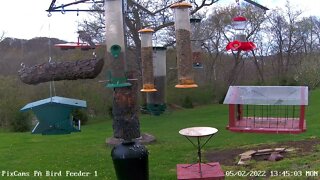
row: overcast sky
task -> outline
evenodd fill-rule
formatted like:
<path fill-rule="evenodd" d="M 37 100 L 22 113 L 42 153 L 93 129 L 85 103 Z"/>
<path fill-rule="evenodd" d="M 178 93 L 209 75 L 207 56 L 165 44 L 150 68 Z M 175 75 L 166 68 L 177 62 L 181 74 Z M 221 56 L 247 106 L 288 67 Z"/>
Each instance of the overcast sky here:
<path fill-rule="evenodd" d="M 44 11 L 50 7 L 51 0 L 20 0 L 16 1 L 10 0 L 1 0 L 0 5 L 0 33 L 5 32 L 5 37 L 12 37 L 26 39 L 30 39 L 36 37 L 53 37 L 69 41 L 76 41 L 78 36 L 76 32 L 77 32 L 78 22 L 87 17 L 87 13 L 83 12 L 80 12 L 78 17 L 76 12 L 67 12 L 63 14 L 59 12 L 54 12 L 51 17 L 48 17 L 48 12 Z M 57 5 L 61 5 L 62 2 L 70 2 L 70 0 L 57 0 Z"/>
<path fill-rule="evenodd" d="M 79 12 L 79 16 L 74 12 L 67 12 L 63 14 L 59 12 L 53 13 L 51 17 L 48 17 L 48 12 L 46 12 L 52 0 L 20 0 L 16 1 L 10 0 L 2 0 L 0 4 L 0 33 L 5 31 L 5 37 L 12 37 L 26 39 L 30 39 L 36 37 L 53 37 L 68 41 L 77 41 L 77 30 L 78 22 L 87 17 L 87 13 L 83 12 Z M 304 11 L 306 16 L 313 15 L 320 16 L 320 10 L 319 12 L 320 0 L 290 0 L 290 3 L 295 7 Z M 257 0 L 255 1 L 271 9 L 278 7 L 284 7 L 286 0 Z M 235 0 L 219 0 L 218 5 L 226 5 L 235 4 Z M 57 5 L 65 4 L 69 2 L 73 2 L 75 0 L 57 0 Z"/>

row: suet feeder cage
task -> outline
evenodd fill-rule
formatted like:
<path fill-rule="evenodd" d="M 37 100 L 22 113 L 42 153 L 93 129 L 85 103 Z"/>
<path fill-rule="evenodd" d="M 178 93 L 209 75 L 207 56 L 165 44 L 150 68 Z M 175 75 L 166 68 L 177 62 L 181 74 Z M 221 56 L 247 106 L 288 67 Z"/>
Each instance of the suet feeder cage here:
<path fill-rule="evenodd" d="M 30 110 L 32 110 L 39 121 L 32 131 L 32 134 L 52 135 L 61 134 L 69 134 L 72 132 L 80 132 L 80 123 L 75 121 L 71 114 L 73 110 L 81 108 L 87 108 L 86 101 L 75 99 L 66 98 L 57 96 L 56 96 L 30 103 L 24 106 L 20 111 L 24 112 Z"/>
<path fill-rule="evenodd" d="M 238 132 L 267 133 L 284 133 L 297 134 L 306 131 L 305 113 L 305 109 L 308 104 L 308 88 L 304 86 L 230 86 L 224 101 L 224 104 L 229 104 L 229 124 L 227 128 L 231 131 Z"/>
<path fill-rule="evenodd" d="M 192 34 L 191 37 L 191 44 L 193 52 L 192 53 L 193 68 L 203 68 L 203 62 L 202 55 L 201 44 L 202 42 L 198 39 L 199 37 L 200 26 L 201 20 L 200 18 L 192 18 L 190 20 L 191 26 L 191 30 Z"/>
<path fill-rule="evenodd" d="M 118 88 L 122 87 L 131 86 L 131 84 L 127 82 L 126 72 L 125 49 L 124 31 L 123 20 L 123 5 L 122 0 L 105 0 L 105 8 L 106 30 L 106 36 L 107 58 L 107 63 L 109 70 L 108 76 L 109 81 L 107 85 L 108 88 Z"/>
<path fill-rule="evenodd" d="M 178 84 L 174 87 L 179 88 L 194 88 L 199 86 L 194 82 L 192 55 L 191 40 L 191 34 L 190 15 L 189 8 L 193 7 L 189 3 L 185 2 L 182 2 L 171 5 L 171 7 L 174 11 L 175 26 L 176 40 L 177 58 L 178 76 Z"/>
<path fill-rule="evenodd" d="M 166 48 L 164 47 L 153 47 L 153 63 L 154 81 L 155 85 L 157 88 L 157 92 L 149 93 L 147 95 L 147 111 L 154 115 L 159 115 L 165 111 L 166 109 L 166 57 Z"/>
<path fill-rule="evenodd" d="M 238 17 L 233 18 L 232 24 L 234 31 L 235 29 L 235 34 L 234 41 L 228 43 L 227 47 L 226 45 L 226 50 L 239 51 L 250 51 L 256 48 L 255 44 L 253 42 L 249 41 L 247 41 L 245 32 L 247 24 L 247 20 L 245 17 L 241 16 L 236 16 Z"/>
<path fill-rule="evenodd" d="M 154 82 L 153 65 L 153 57 L 152 36 L 154 31 L 151 29 L 142 29 L 138 31 L 140 33 L 141 39 L 141 52 L 142 70 L 142 74 L 143 88 L 140 90 L 143 92 L 153 92 L 157 91 L 155 88 Z"/>

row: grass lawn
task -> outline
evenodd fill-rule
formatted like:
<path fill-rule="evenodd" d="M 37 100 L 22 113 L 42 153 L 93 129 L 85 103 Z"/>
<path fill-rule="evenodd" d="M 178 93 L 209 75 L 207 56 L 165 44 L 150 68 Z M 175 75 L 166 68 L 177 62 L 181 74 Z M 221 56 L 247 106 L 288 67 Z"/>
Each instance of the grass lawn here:
<path fill-rule="evenodd" d="M 105 139 L 112 136 L 112 122 L 110 119 L 96 118 L 89 125 L 83 126 L 81 133 L 75 133 L 68 135 L 49 136 L 35 135 L 28 133 L 9 133 L 4 131 L 0 131 L 0 179 L 9 179 L 10 172 L 15 174 L 24 173 L 29 173 L 29 177 L 24 177 L 19 179 L 35 179 L 33 172 L 38 171 L 42 173 L 42 179 L 66 179 L 65 171 L 77 172 L 81 171 L 86 172 L 91 172 L 90 176 L 82 179 L 116 179 L 110 154 L 112 149 L 105 146 Z M 284 141 L 300 140 L 311 138 L 318 138 L 320 134 L 320 124 L 319 120 L 320 116 L 320 90 L 316 90 L 311 93 L 307 110 L 307 132 L 298 135 L 233 133 L 224 129 L 228 122 L 227 105 L 209 105 L 188 110 L 170 111 L 158 117 L 143 115 L 140 117 L 141 123 L 141 131 L 144 133 L 149 133 L 153 135 L 157 138 L 157 142 L 147 146 L 149 153 L 149 166 L 150 180 L 170 180 L 176 179 L 176 164 L 196 162 L 196 150 L 185 138 L 178 134 L 179 129 L 194 126 L 211 126 L 220 130 L 205 147 L 205 151 L 226 149 L 253 146 L 259 144 L 272 143 Z M 315 153 L 299 157 L 289 158 L 275 163 L 265 162 L 261 162 L 255 163 L 249 167 L 225 166 L 222 167 L 224 171 L 253 170 L 286 170 L 290 171 L 299 170 L 303 171 L 308 170 L 320 171 L 320 157 L 319 153 Z M 60 170 L 63 177 L 46 176 L 46 171 L 59 176 Z M 226 179 L 239 179 L 239 177 L 226 177 Z M 67 177 L 74 180 L 79 177 Z M 298 179 L 306 179 L 306 177 L 295 178 Z M 284 177 L 278 177 L 279 180 Z M 320 151 L 320 147 L 316 148 Z"/>

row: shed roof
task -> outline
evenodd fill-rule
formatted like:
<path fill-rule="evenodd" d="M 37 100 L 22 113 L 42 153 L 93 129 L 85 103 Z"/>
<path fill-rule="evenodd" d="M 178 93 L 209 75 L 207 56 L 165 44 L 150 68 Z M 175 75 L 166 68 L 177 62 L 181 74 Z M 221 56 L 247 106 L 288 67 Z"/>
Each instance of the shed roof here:
<path fill-rule="evenodd" d="M 224 104 L 241 104 L 262 105 L 308 105 L 308 86 L 230 86 L 224 101 Z"/>
<path fill-rule="evenodd" d="M 38 107 L 45 105 L 54 103 L 57 104 L 66 105 L 72 107 L 84 108 L 87 107 L 86 102 L 86 101 L 75 99 L 68 98 L 56 96 L 52 97 L 49 98 L 45 99 L 44 99 L 30 103 L 24 106 L 20 111 L 26 111 L 33 108 Z"/>

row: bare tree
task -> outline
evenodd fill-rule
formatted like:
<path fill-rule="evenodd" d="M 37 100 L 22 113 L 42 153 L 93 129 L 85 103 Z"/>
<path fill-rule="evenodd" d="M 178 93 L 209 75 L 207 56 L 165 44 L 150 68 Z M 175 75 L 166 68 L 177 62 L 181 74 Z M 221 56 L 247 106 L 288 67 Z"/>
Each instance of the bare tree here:
<path fill-rule="evenodd" d="M 309 53 L 308 55 L 304 56 L 299 67 L 298 66 L 297 71 L 294 77 L 296 81 L 298 81 L 300 84 L 308 86 L 311 89 L 315 89 L 320 83 L 320 70 L 319 72 L 320 66 L 320 61 L 318 57 L 318 54 L 313 54 Z"/>
<path fill-rule="evenodd" d="M 5 32 L 1 32 L 3 33 L 0 33 L 0 43 L 5 37 Z"/>
<path fill-rule="evenodd" d="M 140 56 L 139 51 L 140 45 L 139 30 L 146 27 L 154 29 L 154 34 L 156 35 L 158 43 L 165 46 L 171 45 L 175 42 L 173 36 L 169 37 L 168 38 L 168 34 L 173 35 L 172 31 L 174 23 L 173 20 L 173 16 L 171 12 L 170 7 L 173 3 L 184 1 L 182 0 L 165 0 L 161 1 L 141 0 L 127 0 L 127 8 L 125 12 L 125 21 L 127 32 L 126 34 L 128 43 L 129 46 L 137 49 L 136 54 L 138 66 L 140 63 Z M 101 35 L 104 35 L 104 29 L 105 25 L 104 18 L 104 14 L 101 12 L 94 12 L 89 20 L 85 20 L 84 22 L 80 23 L 80 28 L 89 32 L 97 41 L 101 42 L 104 40 Z M 205 7 L 211 6 L 220 0 L 191 0 L 190 2 L 193 6 L 191 12 L 191 16 L 197 13 Z M 91 8 L 97 10 L 101 10 L 103 7 L 95 5 Z"/>
<path fill-rule="evenodd" d="M 273 39 L 272 44 L 272 53 L 276 55 L 275 57 L 277 63 L 275 67 L 274 65 L 279 84 L 286 84 L 288 79 L 288 75 L 290 68 L 293 64 L 295 59 L 295 55 L 301 47 L 299 44 L 301 40 L 302 40 L 300 36 L 297 36 L 299 27 L 297 26 L 298 18 L 301 14 L 301 11 L 294 11 L 291 7 L 288 1 L 287 2 L 286 7 L 284 12 L 278 9 L 272 12 L 268 19 L 269 19 L 269 36 Z"/>

